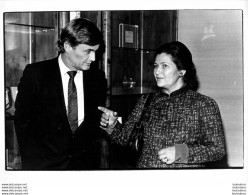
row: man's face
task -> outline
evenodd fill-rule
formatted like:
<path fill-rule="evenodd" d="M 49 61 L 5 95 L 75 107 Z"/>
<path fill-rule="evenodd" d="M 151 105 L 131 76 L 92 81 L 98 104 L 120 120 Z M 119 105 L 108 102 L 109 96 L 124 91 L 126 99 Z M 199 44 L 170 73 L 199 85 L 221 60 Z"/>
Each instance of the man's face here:
<path fill-rule="evenodd" d="M 66 46 L 66 62 L 65 64 L 72 70 L 87 70 L 89 69 L 92 62 L 95 61 L 95 53 L 98 48 L 99 48 L 99 44 L 94 46 L 90 46 L 85 44 L 79 44 L 78 46 L 74 47 L 74 48 L 69 45 Z"/>

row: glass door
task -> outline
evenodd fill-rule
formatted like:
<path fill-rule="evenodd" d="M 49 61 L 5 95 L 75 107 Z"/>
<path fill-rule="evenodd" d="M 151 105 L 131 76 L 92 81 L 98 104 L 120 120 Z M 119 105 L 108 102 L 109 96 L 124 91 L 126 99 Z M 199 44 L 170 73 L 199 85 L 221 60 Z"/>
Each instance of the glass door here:
<path fill-rule="evenodd" d="M 61 16 L 67 13 L 51 12 L 31 12 L 21 13 L 15 12 L 4 13 L 4 52 L 5 84 L 5 134 L 6 164 L 6 169 L 20 169 L 21 165 L 21 161 L 18 148 L 18 144 L 16 139 L 13 121 L 15 99 L 17 92 L 17 86 L 22 75 L 24 69 L 26 65 L 35 62 L 44 60 L 55 57 L 57 55 L 56 42 L 58 38 Z"/>

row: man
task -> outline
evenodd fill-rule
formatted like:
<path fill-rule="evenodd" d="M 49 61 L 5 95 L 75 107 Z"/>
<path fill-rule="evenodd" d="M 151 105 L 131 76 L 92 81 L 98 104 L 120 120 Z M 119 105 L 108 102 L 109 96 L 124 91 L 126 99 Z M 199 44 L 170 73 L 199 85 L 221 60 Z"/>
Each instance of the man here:
<path fill-rule="evenodd" d="M 91 66 L 97 57 L 96 53 L 102 46 L 103 41 L 101 32 L 93 23 L 86 19 L 78 18 L 69 22 L 62 31 L 58 42 L 58 46 L 60 50 L 60 55 L 53 59 L 27 65 L 24 71 L 18 87 L 18 93 L 15 105 L 16 109 L 15 114 L 15 127 L 22 160 L 22 169 L 27 170 L 87 170 L 100 168 L 100 154 L 101 150 L 100 145 L 101 137 L 103 134 L 99 128 L 99 122 L 101 113 L 97 110 L 97 106 L 105 104 L 106 85 L 105 73 Z"/>

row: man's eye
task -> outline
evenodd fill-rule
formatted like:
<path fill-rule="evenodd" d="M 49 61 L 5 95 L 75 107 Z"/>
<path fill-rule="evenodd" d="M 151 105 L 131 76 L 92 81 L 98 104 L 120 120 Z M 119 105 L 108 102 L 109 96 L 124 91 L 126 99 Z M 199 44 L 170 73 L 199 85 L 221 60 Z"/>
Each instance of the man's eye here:
<path fill-rule="evenodd" d="M 87 54 L 88 54 L 92 51 L 90 50 L 84 50 L 83 52 Z"/>

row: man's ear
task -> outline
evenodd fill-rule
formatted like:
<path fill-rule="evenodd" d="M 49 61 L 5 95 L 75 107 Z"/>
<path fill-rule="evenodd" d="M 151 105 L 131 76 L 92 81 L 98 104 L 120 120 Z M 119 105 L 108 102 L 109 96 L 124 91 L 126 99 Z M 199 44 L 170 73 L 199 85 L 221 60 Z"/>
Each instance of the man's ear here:
<path fill-rule="evenodd" d="M 69 43 L 67 42 L 65 42 L 64 45 L 64 49 L 66 53 L 70 53 L 72 48 L 71 47 Z"/>

